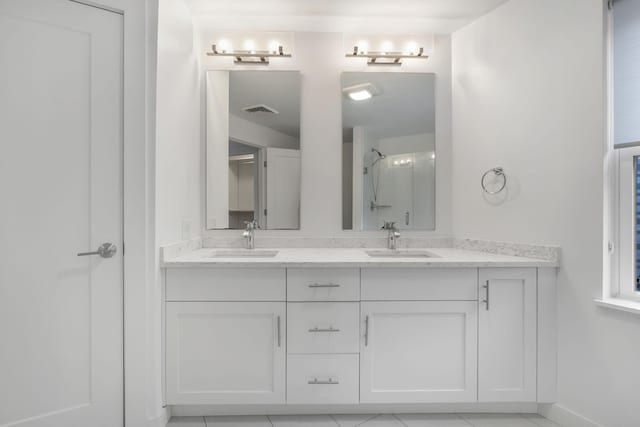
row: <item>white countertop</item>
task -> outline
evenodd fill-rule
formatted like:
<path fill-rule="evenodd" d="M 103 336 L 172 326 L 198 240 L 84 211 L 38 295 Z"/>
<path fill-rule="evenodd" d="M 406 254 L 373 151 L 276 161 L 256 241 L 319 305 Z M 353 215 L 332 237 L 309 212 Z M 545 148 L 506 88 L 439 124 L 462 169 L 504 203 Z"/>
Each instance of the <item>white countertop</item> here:
<path fill-rule="evenodd" d="M 422 251 L 429 252 L 433 257 L 372 257 L 367 254 L 367 250 L 377 251 L 384 250 L 379 248 L 362 249 L 344 248 L 266 248 L 254 249 L 259 252 L 268 251 L 278 251 L 277 255 L 273 257 L 214 257 L 216 251 L 227 252 L 243 251 L 239 249 L 209 248 L 202 248 L 162 262 L 162 267 L 168 268 L 183 267 L 366 267 L 370 268 L 381 267 L 558 267 L 558 263 L 554 261 L 451 248 L 411 248 L 411 252 Z M 400 253 L 406 249 L 399 249 Z"/>

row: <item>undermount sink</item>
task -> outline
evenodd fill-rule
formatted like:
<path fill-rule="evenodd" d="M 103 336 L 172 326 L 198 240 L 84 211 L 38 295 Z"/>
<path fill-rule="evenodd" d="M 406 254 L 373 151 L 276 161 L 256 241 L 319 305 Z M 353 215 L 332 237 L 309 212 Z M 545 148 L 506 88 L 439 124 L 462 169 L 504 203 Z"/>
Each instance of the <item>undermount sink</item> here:
<path fill-rule="evenodd" d="M 218 258 L 272 258 L 276 256 L 279 251 L 275 250 L 253 250 L 248 249 L 244 250 L 217 250 L 213 252 L 213 257 Z"/>
<path fill-rule="evenodd" d="M 434 258 L 439 256 L 434 254 L 427 251 L 419 250 L 369 250 L 365 253 L 370 257 L 377 258 Z"/>

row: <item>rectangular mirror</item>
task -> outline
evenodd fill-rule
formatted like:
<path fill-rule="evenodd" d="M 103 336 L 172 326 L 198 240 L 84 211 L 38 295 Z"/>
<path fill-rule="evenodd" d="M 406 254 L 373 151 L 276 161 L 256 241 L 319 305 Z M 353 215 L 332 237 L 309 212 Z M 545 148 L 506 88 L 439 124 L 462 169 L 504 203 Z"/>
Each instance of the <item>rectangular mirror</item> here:
<path fill-rule="evenodd" d="M 300 219 L 300 76 L 298 71 L 206 71 L 206 219 L 207 229 L 243 229 L 247 222 L 256 221 L 260 229 L 299 229 Z"/>
<path fill-rule="evenodd" d="M 385 221 L 394 221 L 399 229 L 420 230 L 434 230 L 435 224 L 435 74 L 401 73 L 349 72 L 342 74 L 343 188 L 343 228 L 357 230 L 380 230 Z"/>

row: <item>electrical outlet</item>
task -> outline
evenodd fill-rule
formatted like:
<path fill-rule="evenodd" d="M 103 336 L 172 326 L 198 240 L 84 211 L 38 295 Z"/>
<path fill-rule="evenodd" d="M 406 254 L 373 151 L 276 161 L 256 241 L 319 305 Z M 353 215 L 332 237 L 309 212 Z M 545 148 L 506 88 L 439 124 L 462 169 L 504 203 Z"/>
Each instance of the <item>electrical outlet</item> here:
<path fill-rule="evenodd" d="M 190 240 L 192 235 L 191 232 L 192 227 L 192 223 L 191 220 L 182 220 L 181 223 L 181 239 L 184 240 Z"/>

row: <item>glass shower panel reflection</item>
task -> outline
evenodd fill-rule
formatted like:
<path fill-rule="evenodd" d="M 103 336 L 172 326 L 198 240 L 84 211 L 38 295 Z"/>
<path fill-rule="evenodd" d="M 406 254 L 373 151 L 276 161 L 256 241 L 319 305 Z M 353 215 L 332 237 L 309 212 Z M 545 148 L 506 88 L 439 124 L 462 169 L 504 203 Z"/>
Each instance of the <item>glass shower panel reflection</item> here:
<path fill-rule="evenodd" d="M 370 153 L 366 153 L 363 163 L 370 165 L 364 168 L 363 187 L 363 229 L 372 230 L 381 228 L 385 221 L 394 221 L 399 229 L 434 229 L 434 222 L 432 212 L 433 188 L 429 189 L 429 184 L 435 181 L 435 155 L 434 151 L 426 152 L 401 153 L 390 155 L 384 155 L 375 150 Z"/>
<path fill-rule="evenodd" d="M 435 76 L 431 74 L 414 73 L 357 72 L 341 74 L 343 100 L 342 104 L 343 158 L 342 172 L 343 180 L 343 228 L 357 230 L 379 230 L 385 221 L 395 222 L 398 228 L 408 230 L 435 230 L 435 171 L 436 149 L 435 108 Z M 369 97 L 355 96 L 364 91 L 370 91 Z"/>

